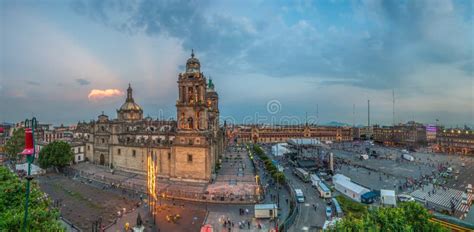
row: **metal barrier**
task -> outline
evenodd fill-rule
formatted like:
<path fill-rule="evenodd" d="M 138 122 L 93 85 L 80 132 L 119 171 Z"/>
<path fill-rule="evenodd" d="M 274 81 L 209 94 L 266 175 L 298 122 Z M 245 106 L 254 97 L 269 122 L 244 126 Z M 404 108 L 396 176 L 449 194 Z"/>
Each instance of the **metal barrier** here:
<path fill-rule="evenodd" d="M 162 189 L 158 189 L 157 194 L 161 199 L 172 200 L 172 199 L 181 200 L 201 202 L 232 204 L 242 204 L 257 203 L 259 200 L 259 195 L 248 194 L 244 195 L 224 194 L 217 194 L 198 192 L 193 192 L 178 190 Z M 88 173 L 81 170 L 77 170 L 69 167 L 65 173 L 70 176 L 84 179 L 88 181 L 92 181 L 115 188 L 131 192 L 137 194 L 147 194 L 147 189 L 145 185 L 136 184 L 127 182 L 123 182 L 100 175 L 96 175 L 92 173 Z"/>
<path fill-rule="evenodd" d="M 290 194 L 290 211 L 287 217 L 283 223 L 279 225 L 279 231 L 287 231 L 294 222 L 299 212 L 299 207 L 297 203 L 296 202 L 296 197 L 293 189 L 287 181 L 286 180 L 284 185 L 288 192 L 289 190 Z"/>
<path fill-rule="evenodd" d="M 65 218 L 61 216 L 60 215 L 60 219 L 63 223 L 68 225 L 69 226 L 68 231 L 77 232 L 82 232 L 82 230 L 74 225 L 74 224 Z"/>

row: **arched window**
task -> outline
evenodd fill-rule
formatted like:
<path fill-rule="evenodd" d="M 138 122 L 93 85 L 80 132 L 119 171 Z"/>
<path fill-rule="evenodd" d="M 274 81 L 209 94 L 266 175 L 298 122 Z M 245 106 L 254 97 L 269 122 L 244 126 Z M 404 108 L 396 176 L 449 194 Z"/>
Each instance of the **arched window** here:
<path fill-rule="evenodd" d="M 192 117 L 189 117 L 187 121 L 188 121 L 188 127 L 189 129 L 193 129 L 194 128 L 194 124 L 193 119 Z"/>

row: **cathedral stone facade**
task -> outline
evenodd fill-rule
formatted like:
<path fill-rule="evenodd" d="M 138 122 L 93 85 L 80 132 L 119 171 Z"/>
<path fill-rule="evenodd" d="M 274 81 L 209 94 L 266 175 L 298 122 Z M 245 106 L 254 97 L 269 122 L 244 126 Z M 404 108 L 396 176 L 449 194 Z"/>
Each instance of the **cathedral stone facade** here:
<path fill-rule="evenodd" d="M 206 182 L 211 181 L 219 157 L 224 151 L 224 130 L 219 125 L 218 95 L 211 80 L 207 79 L 200 70 L 200 62 L 192 53 L 186 64 L 186 70 L 178 75 L 178 82 L 179 96 L 176 102 L 177 114 L 177 121 L 155 120 L 149 117 L 143 119 L 143 110 L 134 100 L 132 87 L 129 85 L 125 102 L 117 111 L 117 119 L 111 119 L 105 114 L 99 115 L 97 120 L 86 123 L 80 121 L 74 134 L 75 141 L 83 141 L 85 148 L 85 158 L 93 163 L 108 166 L 115 169 L 144 174 L 147 170 L 147 157 L 151 156 L 156 165 L 158 178 L 166 178 L 174 180 Z"/>

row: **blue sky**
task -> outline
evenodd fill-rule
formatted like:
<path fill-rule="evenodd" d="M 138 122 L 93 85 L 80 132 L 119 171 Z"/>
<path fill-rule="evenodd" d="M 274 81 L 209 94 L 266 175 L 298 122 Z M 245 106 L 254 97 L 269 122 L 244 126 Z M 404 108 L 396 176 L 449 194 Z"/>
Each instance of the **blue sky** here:
<path fill-rule="evenodd" d="M 136 100 L 143 107 L 146 115 L 165 118 L 176 116 L 174 104 L 177 97 L 177 74 L 182 71 L 192 48 L 200 60 L 204 74 L 212 77 L 221 100 L 220 107 L 222 118 L 239 122 L 262 116 L 268 118 L 294 117 L 304 120 L 306 111 L 313 118 L 318 108 L 318 121 L 322 123 L 332 121 L 353 123 L 353 104 L 355 104 L 355 120 L 357 124 L 366 123 L 367 99 L 371 99 L 371 119 L 373 123 L 388 124 L 392 122 L 392 90 L 395 90 L 395 122 L 414 120 L 433 124 L 437 118 L 445 125 L 474 124 L 474 33 L 472 1 L 433 0 L 429 1 L 381 1 L 375 0 L 353 1 L 149 1 L 80 1 L 1 1 L 0 82 L 0 120 L 13 122 L 34 115 L 44 122 L 57 123 L 71 123 L 94 118 L 103 111 L 113 117 L 125 98 L 121 93 L 101 98 L 87 98 L 92 90 L 118 90 L 123 92 L 131 82 Z M 273 100 L 279 101 L 279 112 L 270 115 L 266 105 Z"/>

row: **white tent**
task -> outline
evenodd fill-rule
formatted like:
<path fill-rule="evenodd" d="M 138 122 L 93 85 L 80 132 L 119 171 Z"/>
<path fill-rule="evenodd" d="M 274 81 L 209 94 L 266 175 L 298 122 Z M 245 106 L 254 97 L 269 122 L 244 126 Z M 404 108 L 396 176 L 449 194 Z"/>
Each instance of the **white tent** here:
<path fill-rule="evenodd" d="M 338 180 L 345 180 L 349 181 L 352 180 L 348 177 L 344 175 L 340 174 L 337 174 L 332 177 L 333 182 L 336 182 Z"/>
<path fill-rule="evenodd" d="M 285 143 L 279 143 L 277 144 L 272 146 L 272 155 L 275 156 L 281 156 L 289 152 L 289 150 L 285 147 L 289 144 Z"/>
<path fill-rule="evenodd" d="M 335 187 L 335 189 L 342 193 L 344 195 L 358 202 L 361 202 L 361 196 L 365 193 L 370 192 L 370 190 L 357 184 L 352 182 L 346 177 L 342 175 L 334 179 L 334 176 L 333 178 L 333 183 Z"/>

